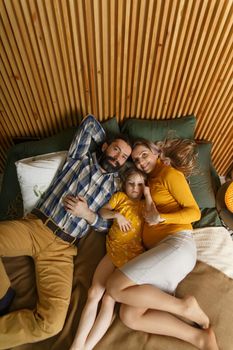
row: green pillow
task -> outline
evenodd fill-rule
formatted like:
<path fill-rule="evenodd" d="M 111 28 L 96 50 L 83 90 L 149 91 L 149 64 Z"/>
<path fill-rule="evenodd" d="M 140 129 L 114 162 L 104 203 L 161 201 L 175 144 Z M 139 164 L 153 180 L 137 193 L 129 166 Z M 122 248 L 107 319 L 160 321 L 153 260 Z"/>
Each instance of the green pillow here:
<path fill-rule="evenodd" d="M 0 195 L 0 220 L 11 219 L 21 217 L 23 214 L 23 206 L 20 188 L 17 176 L 15 162 L 21 159 L 43 154 L 65 150 L 67 151 L 77 130 L 77 126 L 61 131 L 61 132 L 53 136 L 42 139 L 38 141 L 33 141 L 21 143 L 14 146 L 10 149 L 7 155 L 7 161 L 3 177 L 2 188 Z M 107 137 L 111 137 L 120 134 L 120 129 L 116 117 L 113 118 L 101 123 L 105 129 Z"/>
<path fill-rule="evenodd" d="M 133 141 L 139 138 L 143 138 L 152 141 L 158 141 L 162 140 L 166 138 L 184 138 L 193 139 L 194 135 L 196 120 L 195 116 L 192 115 L 188 116 L 174 119 L 164 120 L 155 120 L 131 119 L 127 119 L 123 124 L 121 128 L 121 132 L 127 134 Z"/>
<path fill-rule="evenodd" d="M 113 137 L 119 135 L 121 133 L 119 125 L 117 121 L 116 117 L 114 117 L 101 123 L 105 130 L 107 137 Z"/>
<path fill-rule="evenodd" d="M 188 179 L 192 193 L 198 204 L 199 208 L 213 208 L 216 206 L 215 201 L 215 195 L 213 187 L 211 172 L 211 143 L 198 143 L 197 148 L 198 146 L 198 160 L 197 165 L 198 169 L 198 173 L 189 177 Z"/>
<path fill-rule="evenodd" d="M 213 227 L 220 226 L 221 228 L 222 224 L 221 221 L 219 217 L 218 212 L 216 208 L 201 208 L 201 218 L 200 220 L 193 223 L 192 225 L 194 229 L 196 229 L 206 227 Z"/>

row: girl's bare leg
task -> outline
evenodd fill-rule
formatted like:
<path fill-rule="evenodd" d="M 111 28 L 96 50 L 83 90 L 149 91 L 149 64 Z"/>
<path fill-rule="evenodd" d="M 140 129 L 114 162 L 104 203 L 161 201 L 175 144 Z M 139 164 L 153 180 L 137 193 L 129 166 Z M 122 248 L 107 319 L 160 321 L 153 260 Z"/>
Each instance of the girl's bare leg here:
<path fill-rule="evenodd" d="M 196 323 L 204 328 L 209 328 L 209 319 L 208 317 L 201 308 L 196 300 L 193 296 L 188 296 L 184 298 L 177 298 L 151 285 L 137 285 L 127 277 L 119 270 L 115 270 L 108 280 L 107 285 L 107 291 L 116 301 L 131 306 L 137 307 L 140 300 L 140 307 L 147 309 L 151 309 L 169 312 L 183 317 Z"/>
<path fill-rule="evenodd" d="M 164 335 L 174 337 L 192 344 L 199 349 L 204 350 L 219 350 L 216 340 L 214 332 L 211 328 L 207 329 L 202 329 L 193 327 L 189 325 L 185 322 L 179 319 L 173 315 L 167 312 L 160 311 L 148 309 L 137 308 L 130 306 L 126 305 L 122 305 L 120 311 L 120 315 L 121 319 L 129 328 L 146 332 L 154 334 Z"/>
<path fill-rule="evenodd" d="M 106 293 L 103 297 L 100 310 L 93 326 L 87 338 L 85 345 L 85 350 L 90 350 L 94 348 L 94 347 L 104 335 L 110 326 L 113 318 L 113 313 L 114 309 L 115 301 L 112 297 L 107 294 Z"/>
<path fill-rule="evenodd" d="M 94 274 L 92 284 L 88 292 L 88 298 L 85 306 L 83 310 L 78 328 L 72 345 L 70 350 L 79 350 L 84 349 L 85 343 L 89 333 L 92 328 L 96 318 L 97 312 L 98 304 L 102 297 L 105 291 L 106 287 L 106 282 L 108 278 L 114 270 L 115 268 L 110 259 L 106 254 L 98 265 Z"/>

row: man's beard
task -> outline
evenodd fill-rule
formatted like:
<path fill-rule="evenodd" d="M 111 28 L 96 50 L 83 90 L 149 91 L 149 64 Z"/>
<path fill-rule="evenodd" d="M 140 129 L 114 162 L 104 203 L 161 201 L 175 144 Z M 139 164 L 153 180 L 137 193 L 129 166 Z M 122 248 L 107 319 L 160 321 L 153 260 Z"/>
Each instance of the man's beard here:
<path fill-rule="evenodd" d="M 99 165 L 107 172 L 117 172 L 121 167 L 118 161 L 117 161 L 112 157 L 108 156 L 104 153 L 102 153 L 98 160 Z M 111 164 L 109 161 L 114 161 L 116 165 Z"/>

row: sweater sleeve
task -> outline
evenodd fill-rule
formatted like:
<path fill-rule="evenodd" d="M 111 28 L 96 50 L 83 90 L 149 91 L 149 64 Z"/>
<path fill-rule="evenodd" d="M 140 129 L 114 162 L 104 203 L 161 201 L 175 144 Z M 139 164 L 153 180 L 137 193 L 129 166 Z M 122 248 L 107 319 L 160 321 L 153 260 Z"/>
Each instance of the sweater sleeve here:
<path fill-rule="evenodd" d="M 174 210 L 172 210 L 168 213 L 160 213 L 161 217 L 164 219 L 166 223 L 175 224 L 188 224 L 196 221 L 200 219 L 200 211 L 198 206 L 193 196 L 189 186 L 183 174 L 177 170 L 173 169 L 173 171 L 168 174 L 163 181 L 164 181 L 164 186 L 166 187 L 176 203 L 176 206 L 174 206 Z"/>

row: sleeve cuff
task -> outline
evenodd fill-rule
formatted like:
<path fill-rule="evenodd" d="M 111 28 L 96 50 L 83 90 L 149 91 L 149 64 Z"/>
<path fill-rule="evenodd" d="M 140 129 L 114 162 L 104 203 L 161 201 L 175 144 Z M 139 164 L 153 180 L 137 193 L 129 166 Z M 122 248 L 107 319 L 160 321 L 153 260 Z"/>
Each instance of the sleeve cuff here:
<path fill-rule="evenodd" d="M 98 221 L 98 216 L 99 215 L 95 214 L 95 218 L 94 221 L 89 225 L 91 226 L 95 226 Z"/>

